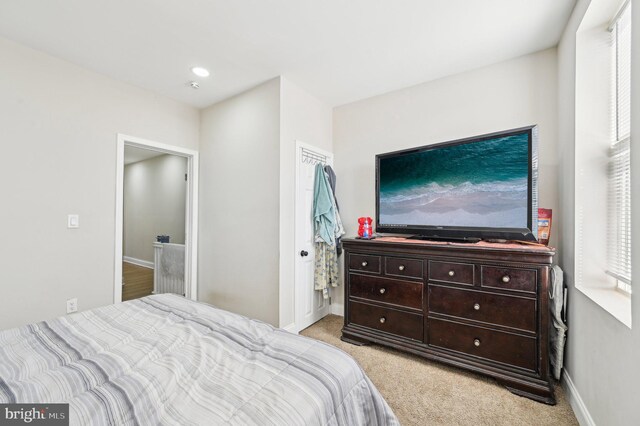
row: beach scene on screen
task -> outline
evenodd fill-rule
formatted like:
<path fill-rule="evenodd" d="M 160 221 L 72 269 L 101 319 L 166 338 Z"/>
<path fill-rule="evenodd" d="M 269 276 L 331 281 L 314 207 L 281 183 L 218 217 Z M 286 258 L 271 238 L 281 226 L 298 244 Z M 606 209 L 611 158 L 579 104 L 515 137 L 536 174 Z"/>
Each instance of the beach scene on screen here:
<path fill-rule="evenodd" d="M 528 150 L 528 133 L 514 135 L 429 150 L 381 159 L 379 165 L 379 222 L 383 225 L 403 224 L 410 225 L 477 227 L 527 228 L 529 155 Z"/>

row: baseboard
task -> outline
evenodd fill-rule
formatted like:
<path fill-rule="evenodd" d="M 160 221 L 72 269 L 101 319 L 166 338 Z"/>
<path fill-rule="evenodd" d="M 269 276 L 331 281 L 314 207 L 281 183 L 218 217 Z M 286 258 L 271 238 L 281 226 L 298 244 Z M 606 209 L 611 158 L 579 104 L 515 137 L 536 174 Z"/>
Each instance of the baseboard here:
<path fill-rule="evenodd" d="M 331 314 L 340 316 L 344 316 L 344 305 L 340 303 L 332 303 L 330 307 Z"/>
<path fill-rule="evenodd" d="M 123 256 L 123 261 L 132 264 L 150 269 L 154 269 L 154 263 L 152 262 L 134 258 L 126 256 Z"/>
<path fill-rule="evenodd" d="M 581 426 L 595 426 L 595 423 L 579 393 L 566 369 L 563 374 L 562 386 L 567 396 L 568 401 L 574 412 L 578 421 Z"/>

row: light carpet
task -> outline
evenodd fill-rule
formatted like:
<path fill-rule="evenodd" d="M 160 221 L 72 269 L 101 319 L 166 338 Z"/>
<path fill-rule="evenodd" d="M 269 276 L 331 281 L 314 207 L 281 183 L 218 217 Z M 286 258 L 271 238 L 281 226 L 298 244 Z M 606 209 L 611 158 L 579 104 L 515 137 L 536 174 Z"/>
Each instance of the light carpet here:
<path fill-rule="evenodd" d="M 356 346 L 340 340 L 343 317 L 331 315 L 304 330 L 300 334 L 332 344 L 345 351 L 355 358 L 380 391 L 403 425 L 554 425 L 579 425 L 561 387 L 557 386 L 555 390 L 557 405 L 551 406 L 533 401 L 513 394 L 492 379 L 378 345 Z"/>

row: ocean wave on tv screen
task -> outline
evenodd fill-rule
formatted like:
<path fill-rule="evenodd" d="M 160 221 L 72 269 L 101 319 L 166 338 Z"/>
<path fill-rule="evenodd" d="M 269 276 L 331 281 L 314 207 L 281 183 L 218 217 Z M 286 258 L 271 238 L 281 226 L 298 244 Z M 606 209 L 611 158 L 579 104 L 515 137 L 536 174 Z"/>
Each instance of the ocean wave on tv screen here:
<path fill-rule="evenodd" d="M 527 226 L 528 187 L 528 178 L 513 179 L 479 183 L 463 182 L 457 185 L 432 183 L 421 187 L 416 186 L 387 192 L 380 192 L 380 224 L 396 224 L 442 226 L 510 227 L 522 228 Z"/>
<path fill-rule="evenodd" d="M 380 191 L 387 194 L 410 189 L 423 189 L 426 185 L 437 184 L 444 187 L 461 185 L 469 182 L 475 185 L 484 184 L 494 184 L 498 182 L 512 182 L 519 179 L 527 179 L 529 174 L 529 143 L 527 134 L 520 134 L 459 145 L 449 146 L 401 155 L 382 158 L 379 164 L 379 179 Z"/>

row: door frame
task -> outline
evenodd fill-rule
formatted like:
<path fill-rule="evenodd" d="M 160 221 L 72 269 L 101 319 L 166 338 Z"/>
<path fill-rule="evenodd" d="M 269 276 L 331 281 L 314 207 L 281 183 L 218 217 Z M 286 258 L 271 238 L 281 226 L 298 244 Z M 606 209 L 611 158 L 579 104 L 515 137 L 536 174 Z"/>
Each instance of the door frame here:
<path fill-rule="evenodd" d="M 116 180 L 115 221 L 115 241 L 114 290 L 113 297 L 114 303 L 122 302 L 122 280 L 123 236 L 124 176 L 124 154 L 125 146 L 135 147 L 183 157 L 187 159 L 187 198 L 185 216 L 185 297 L 197 301 L 198 239 L 198 195 L 199 175 L 198 171 L 199 155 L 197 151 L 181 147 L 166 144 L 118 133 L 117 138 Z"/>
<path fill-rule="evenodd" d="M 298 233 L 297 212 L 300 201 L 298 198 L 300 182 L 300 168 L 302 152 L 303 148 L 323 155 L 331 159 L 331 165 L 333 166 L 334 157 L 333 153 L 296 139 L 295 144 L 296 155 L 295 156 L 295 184 L 294 207 L 294 278 L 294 322 L 293 327 L 287 327 L 288 330 L 297 334 L 302 330 L 299 319 L 299 315 L 302 308 L 299 303 L 299 292 L 297 283 L 298 271 L 298 255 L 300 248 L 298 246 L 297 231 Z M 328 313 L 331 314 L 331 305 L 329 302 Z"/>

